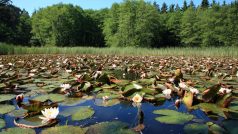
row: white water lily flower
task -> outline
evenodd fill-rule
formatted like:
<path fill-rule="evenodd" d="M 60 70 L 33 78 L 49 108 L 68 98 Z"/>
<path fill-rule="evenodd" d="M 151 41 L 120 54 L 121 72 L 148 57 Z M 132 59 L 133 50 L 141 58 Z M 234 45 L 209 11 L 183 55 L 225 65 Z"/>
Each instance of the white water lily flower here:
<path fill-rule="evenodd" d="M 137 84 L 133 83 L 133 86 L 137 89 L 142 89 L 142 86 Z"/>
<path fill-rule="evenodd" d="M 103 101 L 105 101 L 109 99 L 109 97 L 108 96 L 104 96 L 102 97 Z"/>
<path fill-rule="evenodd" d="M 4 66 L 5 65 L 0 65 L 0 68 L 3 68 Z"/>
<path fill-rule="evenodd" d="M 31 73 L 35 73 L 37 70 L 38 69 L 34 69 L 30 70 Z"/>
<path fill-rule="evenodd" d="M 62 84 L 59 86 L 63 89 L 60 91 L 64 91 L 72 87 L 71 86 L 70 84 Z"/>
<path fill-rule="evenodd" d="M 164 91 L 162 92 L 165 96 L 168 100 L 169 98 L 170 100 L 172 91 L 171 89 L 164 89 L 166 90 L 162 90 Z"/>
<path fill-rule="evenodd" d="M 47 109 L 46 107 L 45 109 L 41 111 L 44 117 L 40 116 L 39 118 L 43 120 L 42 121 L 43 124 L 46 123 L 51 120 L 56 119 L 56 118 L 59 113 L 59 108 L 58 107 L 56 108 L 57 107 L 53 108 L 52 107 Z"/>
<path fill-rule="evenodd" d="M 66 68 L 66 72 L 69 73 L 71 73 L 73 71 L 70 69 L 67 70 Z"/>
<path fill-rule="evenodd" d="M 174 78 L 169 78 L 168 80 L 173 83 L 174 82 Z"/>
<path fill-rule="evenodd" d="M 142 96 L 141 96 L 138 94 L 136 94 L 132 99 L 132 101 L 136 103 L 140 103 L 143 99 Z"/>
<path fill-rule="evenodd" d="M 29 73 L 28 76 L 31 77 L 35 76 L 35 74 L 33 73 Z"/>
<path fill-rule="evenodd" d="M 199 92 L 199 90 L 193 87 L 191 87 L 189 88 L 190 92 L 192 92 L 194 94 L 198 94 Z"/>
<path fill-rule="evenodd" d="M 227 94 L 231 92 L 233 90 L 230 89 L 221 87 L 219 91 L 219 93 Z"/>
<path fill-rule="evenodd" d="M 116 68 L 117 66 L 118 65 L 114 64 L 113 63 L 112 68 Z"/>
<path fill-rule="evenodd" d="M 184 83 L 184 82 L 180 82 L 179 85 L 180 88 L 185 89 L 189 87 Z"/>

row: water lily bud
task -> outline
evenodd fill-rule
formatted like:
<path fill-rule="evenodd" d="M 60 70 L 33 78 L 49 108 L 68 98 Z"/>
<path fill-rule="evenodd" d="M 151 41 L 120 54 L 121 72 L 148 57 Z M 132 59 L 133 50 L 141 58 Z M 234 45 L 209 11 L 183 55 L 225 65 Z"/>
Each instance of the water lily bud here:
<path fill-rule="evenodd" d="M 23 94 L 20 94 L 16 96 L 16 100 L 18 103 L 22 102 L 24 98 Z"/>
<path fill-rule="evenodd" d="M 178 99 L 175 101 L 175 105 L 177 109 L 180 107 L 181 101 L 182 100 Z"/>

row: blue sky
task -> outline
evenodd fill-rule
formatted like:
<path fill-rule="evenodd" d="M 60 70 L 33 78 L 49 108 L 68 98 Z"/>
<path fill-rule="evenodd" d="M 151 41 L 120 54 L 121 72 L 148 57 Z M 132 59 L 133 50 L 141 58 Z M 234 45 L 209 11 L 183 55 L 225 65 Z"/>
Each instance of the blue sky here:
<path fill-rule="evenodd" d="M 111 7 L 112 3 L 117 2 L 121 2 L 124 0 L 12 0 L 13 4 L 23 9 L 27 10 L 31 15 L 33 11 L 43 7 L 49 6 L 55 4 L 62 2 L 63 3 L 70 3 L 76 5 L 78 5 L 84 9 L 99 9 L 107 7 Z M 163 2 L 167 2 L 165 3 L 169 5 L 172 4 L 176 4 L 178 3 L 181 7 L 183 3 L 183 0 L 145 0 L 151 2 L 155 1 L 159 4 L 162 5 Z M 200 4 L 202 0 L 193 0 L 196 5 Z M 228 3 L 235 0 L 226 0 L 227 4 Z M 215 0 L 218 1 L 221 3 L 224 1 L 222 0 Z M 187 0 L 188 4 L 190 1 L 191 0 Z M 212 0 L 210 0 L 211 3 Z"/>

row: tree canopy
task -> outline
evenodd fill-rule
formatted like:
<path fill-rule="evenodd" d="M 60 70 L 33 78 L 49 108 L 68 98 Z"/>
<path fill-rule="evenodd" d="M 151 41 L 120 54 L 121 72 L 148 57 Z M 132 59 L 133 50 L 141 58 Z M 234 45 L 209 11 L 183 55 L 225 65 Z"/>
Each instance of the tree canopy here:
<path fill-rule="evenodd" d="M 83 10 L 80 6 L 76 6 L 69 4 L 63 4 L 61 3 L 36 10 L 30 17 L 28 12 L 17 7 L 9 0 L 0 0 L 0 42 L 10 43 L 23 45 L 54 46 L 87 46 L 102 47 L 106 46 L 111 47 L 125 47 L 129 46 L 140 47 L 156 47 L 179 46 L 201 47 L 212 46 L 238 46 L 238 4 L 237 0 L 230 3 L 224 3 L 221 5 L 214 0 L 213 0 L 210 5 L 208 0 L 202 0 L 200 5 L 196 6 L 191 0 L 189 4 L 184 0 L 183 6 L 176 5 L 174 4 L 168 5 L 164 2 L 161 6 L 155 2 L 151 3 L 143 0 L 125 0 L 120 3 L 114 3 L 110 9 L 91 10 L 93 9 Z"/>

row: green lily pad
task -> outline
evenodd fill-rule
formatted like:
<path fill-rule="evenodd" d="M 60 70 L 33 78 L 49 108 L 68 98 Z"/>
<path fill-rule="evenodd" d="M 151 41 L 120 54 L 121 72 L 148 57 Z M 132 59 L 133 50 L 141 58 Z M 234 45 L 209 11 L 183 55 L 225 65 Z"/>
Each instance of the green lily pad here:
<path fill-rule="evenodd" d="M 60 116 L 61 115 L 65 117 L 71 116 L 72 114 L 72 120 L 83 120 L 91 117 L 92 115 L 93 117 L 94 112 L 95 111 L 91 108 L 87 106 L 82 106 L 80 107 L 74 107 L 68 108 L 62 112 L 60 112 Z"/>
<path fill-rule="evenodd" d="M 194 118 L 194 116 L 190 114 L 178 112 L 173 110 L 156 110 L 152 112 L 155 114 L 164 115 L 156 118 L 155 118 L 157 121 L 168 124 L 181 124 L 181 125 L 187 122 L 188 122 Z"/>
<path fill-rule="evenodd" d="M 120 96 L 121 95 L 110 92 L 104 92 L 97 94 L 97 96 L 95 97 L 102 99 L 103 96 L 107 96 L 111 99 L 119 98 Z"/>
<path fill-rule="evenodd" d="M 238 133 L 238 129 L 237 124 L 238 124 L 238 120 L 225 120 L 223 123 L 224 126 L 229 133 L 230 134 L 237 134 Z"/>
<path fill-rule="evenodd" d="M 19 109 L 21 110 L 15 110 L 7 114 L 13 117 L 21 117 L 25 115 L 26 112 L 27 114 L 27 110 L 23 109 Z"/>
<path fill-rule="evenodd" d="M 199 108 L 203 111 L 206 112 L 211 112 L 218 115 L 226 118 L 226 116 L 223 111 L 223 109 L 219 107 L 215 104 L 209 103 L 201 103 L 192 107 L 196 109 Z"/>
<path fill-rule="evenodd" d="M 66 106 L 74 106 L 78 104 L 84 103 L 86 100 L 87 99 L 77 98 L 67 98 L 64 100 L 65 101 L 61 103 L 61 105 Z"/>
<path fill-rule="evenodd" d="M 191 134 L 208 134 L 208 126 L 204 124 L 194 123 L 193 124 L 189 124 L 184 127 L 184 129 L 185 133 L 189 134 L 193 133 Z"/>
<path fill-rule="evenodd" d="M 215 134 L 222 134 L 227 133 L 225 129 L 216 124 L 215 124 L 212 122 L 208 122 L 206 123 L 209 127 L 209 131 L 210 131 Z"/>
<path fill-rule="evenodd" d="M 113 121 L 115 122 L 104 122 L 90 126 L 87 131 L 87 134 L 113 134 L 111 133 L 116 134 L 135 134 L 135 132 L 129 129 L 128 130 L 128 125 L 125 123 L 117 121 Z"/>
<path fill-rule="evenodd" d="M 4 120 L 2 119 L 0 119 L 0 129 L 5 127 L 6 124 Z"/>
<path fill-rule="evenodd" d="M 0 95 L 0 102 L 5 101 L 7 101 L 12 99 L 16 96 L 15 95 L 9 94 L 2 94 L 4 95 Z"/>
<path fill-rule="evenodd" d="M 33 129 L 28 128 L 24 129 L 17 127 L 13 128 L 6 129 L 5 131 L 0 132 L 0 134 L 36 134 L 35 130 Z"/>
<path fill-rule="evenodd" d="M 47 100 L 50 100 L 54 102 L 60 102 L 65 100 L 67 98 L 63 95 L 59 94 L 46 94 L 48 95 L 43 95 L 37 96 L 31 99 L 33 100 L 43 102 Z"/>
<path fill-rule="evenodd" d="M 120 103 L 120 100 L 118 99 L 111 99 L 107 100 L 97 99 L 95 101 L 95 105 L 99 106 L 108 107 L 116 105 Z"/>
<path fill-rule="evenodd" d="M 10 105 L 0 105 L 0 114 L 5 114 L 10 112 L 14 110 L 16 108 L 14 106 Z"/>
<path fill-rule="evenodd" d="M 41 134 L 85 134 L 85 130 L 77 126 L 56 126 L 58 127 L 53 127 L 46 129 L 41 132 Z"/>

